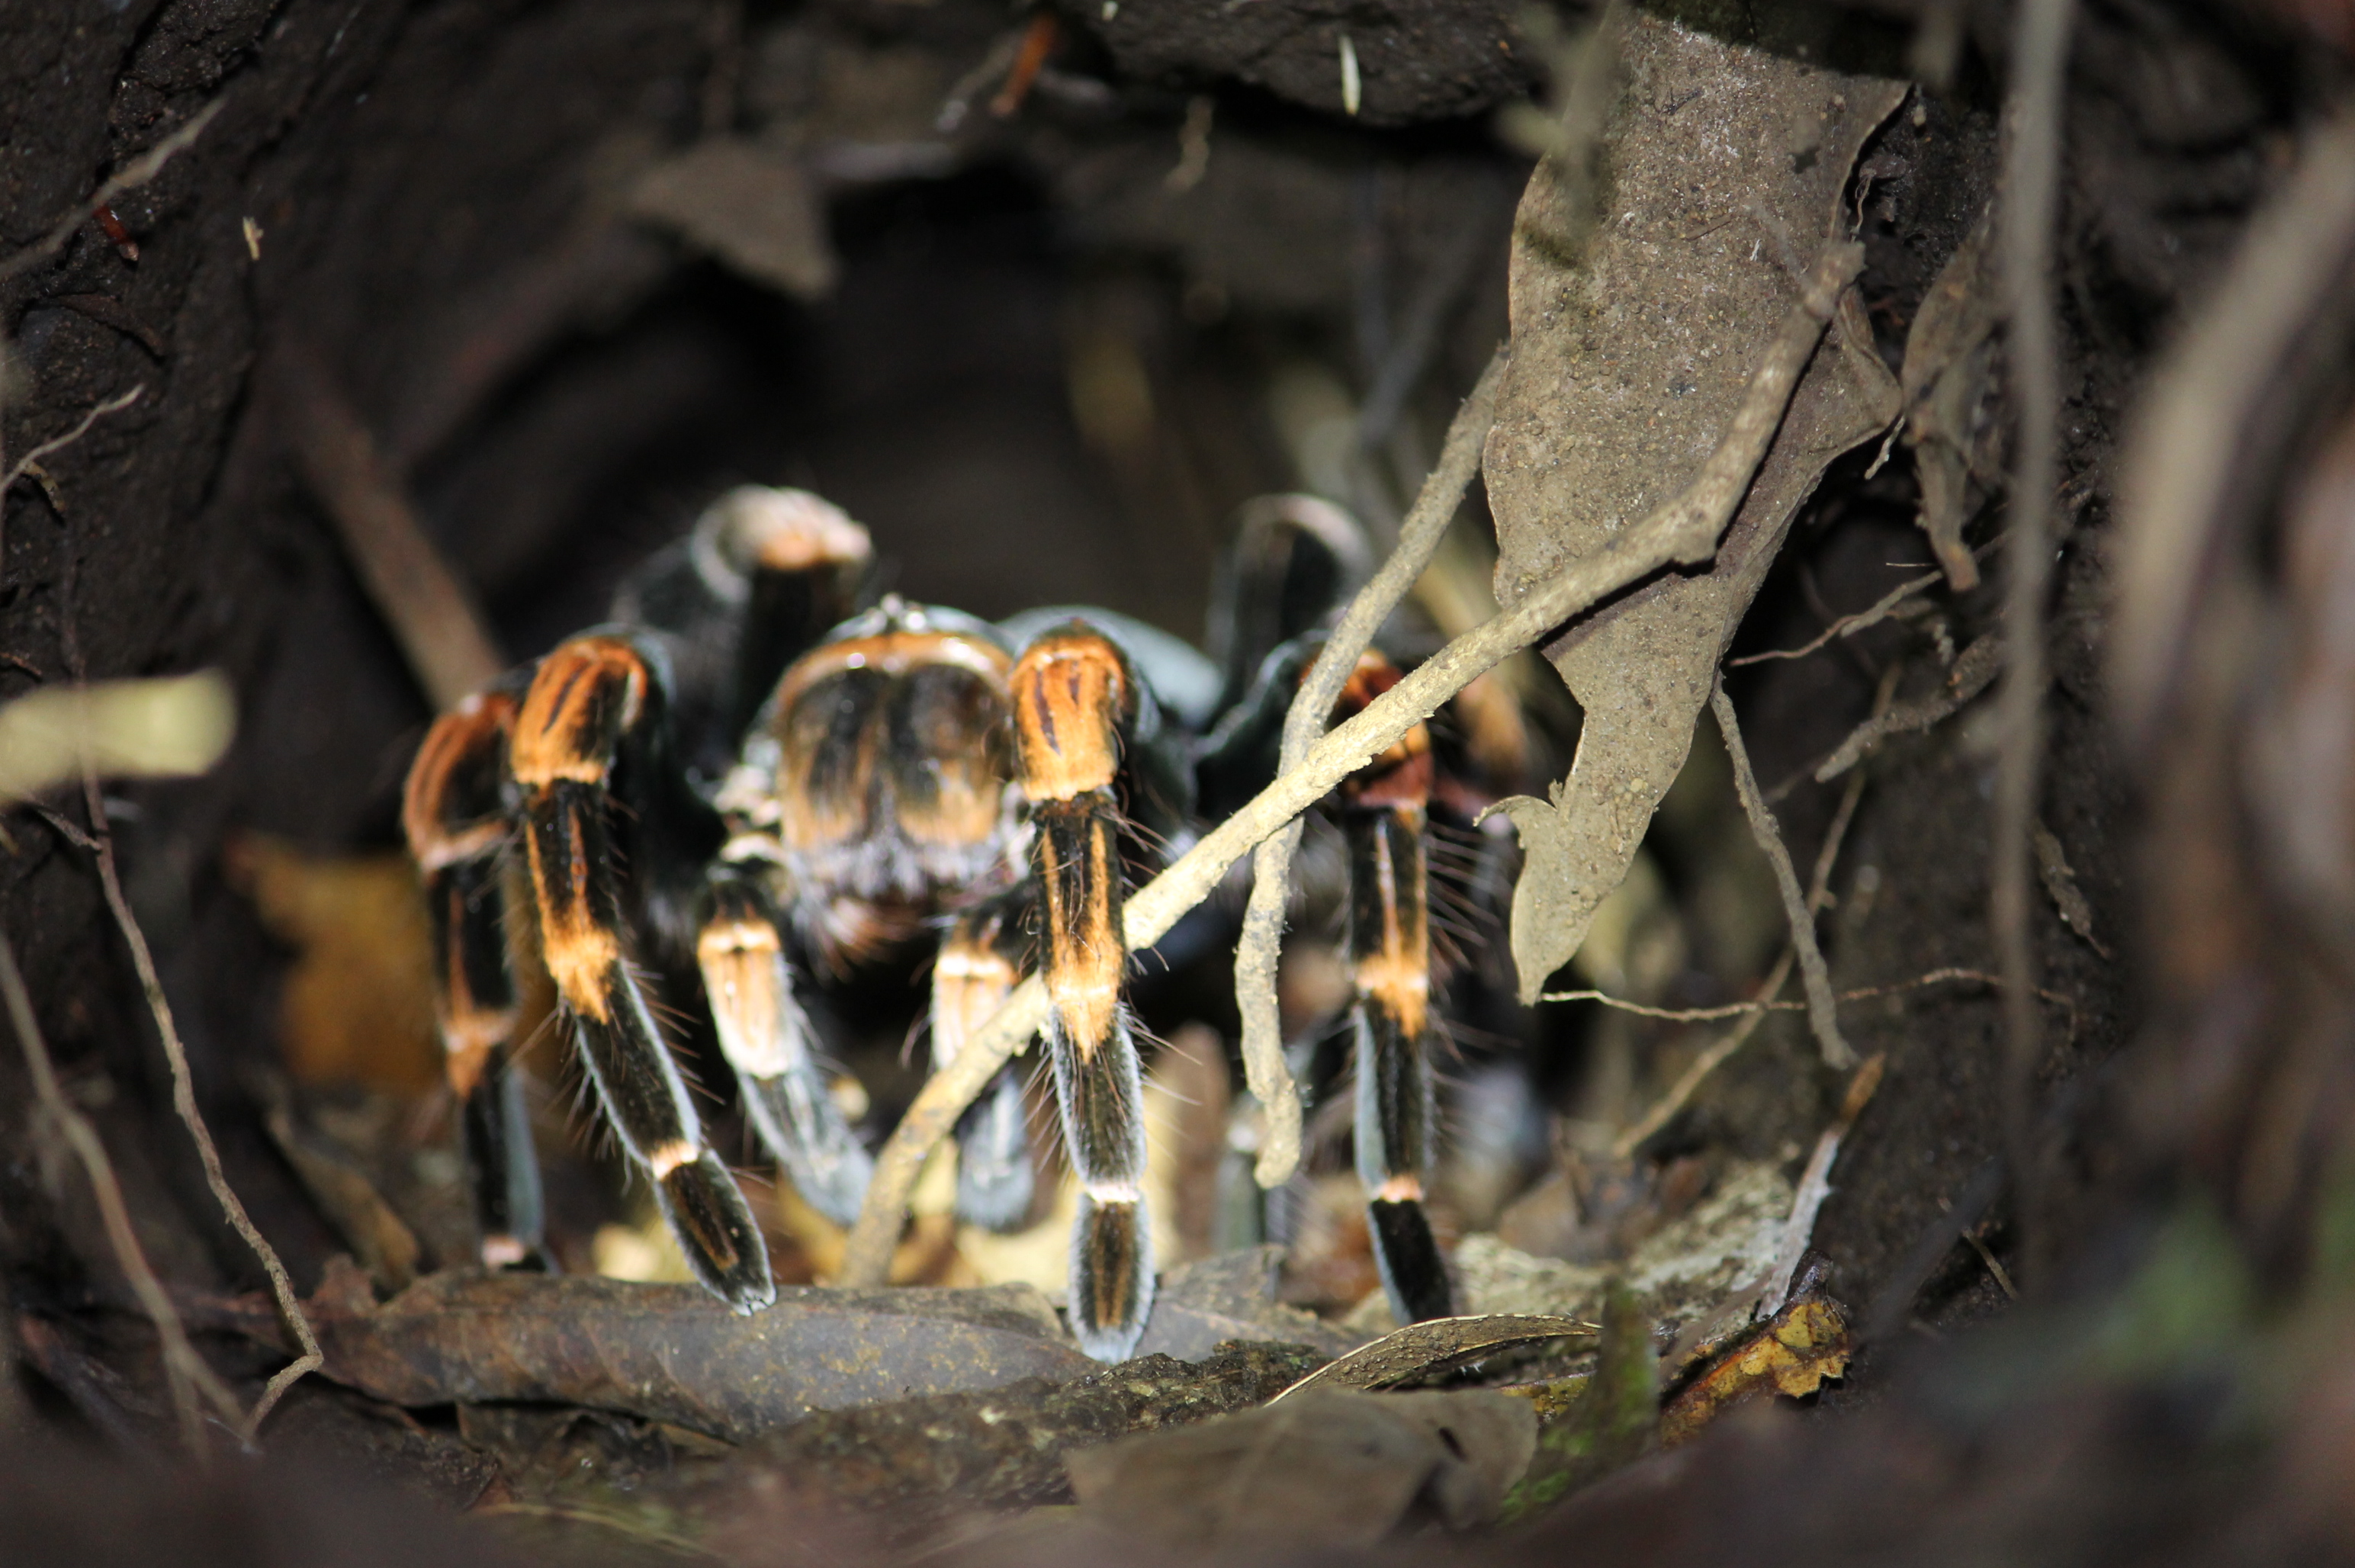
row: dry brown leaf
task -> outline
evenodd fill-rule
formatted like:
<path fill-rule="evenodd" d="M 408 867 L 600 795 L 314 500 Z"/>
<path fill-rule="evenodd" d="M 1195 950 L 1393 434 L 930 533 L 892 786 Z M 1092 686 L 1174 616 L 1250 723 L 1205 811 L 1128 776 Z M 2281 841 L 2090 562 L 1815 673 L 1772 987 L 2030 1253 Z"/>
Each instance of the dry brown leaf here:
<path fill-rule="evenodd" d="M 1842 1377 L 1851 1350 L 1846 1313 L 1838 1302 L 1822 1296 L 1802 1296 L 1788 1303 L 1771 1321 L 1671 1402 L 1661 1414 L 1661 1443 L 1671 1445 L 1689 1439 L 1708 1423 L 1738 1405 L 1773 1393 L 1798 1398 L 1816 1392 L 1825 1380 Z"/>
<path fill-rule="evenodd" d="M 799 299 L 819 299 L 832 292 L 838 272 L 823 207 L 814 183 L 796 157 L 744 138 L 711 137 L 646 172 L 630 192 L 626 208 L 632 217 L 673 229 L 748 278 Z"/>
<path fill-rule="evenodd" d="M 1284 1248 L 1270 1244 L 1224 1253 L 1182 1265 L 1165 1275 L 1156 1289 L 1153 1312 L 1135 1355 L 1167 1354 L 1187 1361 L 1202 1361 L 1222 1343 L 1238 1341 L 1308 1346 L 1323 1356 L 1339 1356 L 1358 1347 L 1359 1339 L 1308 1313 L 1276 1299 Z"/>
<path fill-rule="evenodd" d="M 281 1001 L 281 1045 L 288 1072 L 301 1084 L 356 1083 L 410 1096 L 429 1091 L 442 1078 L 442 1056 L 432 1019 L 429 925 L 413 869 L 404 855 L 320 856 L 263 835 L 242 834 L 224 845 L 221 865 L 230 883 L 251 900 L 266 928 L 298 953 Z"/>
<path fill-rule="evenodd" d="M 1598 1331 L 1596 1325 L 1567 1317 L 1534 1315 L 1500 1314 L 1427 1320 L 1405 1326 L 1333 1361 L 1276 1397 L 1281 1400 L 1323 1389 L 1381 1390 L 1423 1379 L 1506 1349 L 1571 1339 L 1592 1339 Z"/>
<path fill-rule="evenodd" d="M 2108 960 L 2114 955 L 2095 933 L 2091 907 L 2080 888 L 2061 840 L 2041 819 L 2032 825 L 2032 845 L 2040 880 L 2062 921 L 2100 956 Z"/>
<path fill-rule="evenodd" d="M 1590 213 L 1587 180 L 1550 156 L 1534 175 L 1517 218 L 1512 261 L 1512 359 L 1486 454 L 1485 476 L 1498 531 L 1497 599 L 1508 607 L 1568 561 L 1593 551 L 1682 488 L 1717 444 L 1800 288 L 1782 251 L 1783 236 L 1810 252 L 1840 218 L 1840 197 L 1863 142 L 1904 100 L 1902 84 L 1821 70 L 1637 16 L 1624 32 L 1621 94 L 1601 134 L 1593 188 L 1608 193 L 1608 210 Z M 1708 572 L 1666 575 L 1580 622 L 1546 651 L 1584 711 L 1573 769 L 1546 800 L 1522 796 L 1505 806 L 1521 835 L 1527 865 L 1515 896 L 1511 944 L 1525 1002 L 1576 952 L 1595 908 L 1621 880 L 1657 805 L 1681 767 L 1724 647 L 1776 553 L 1791 517 L 1833 459 L 1886 428 L 1900 410 L 1898 385 L 1872 351 L 1870 331 L 1851 291 L 1794 397 L 1782 428 Z"/>
<path fill-rule="evenodd" d="M 1174 1545 L 1195 1547 L 1246 1543 L 1261 1553 L 1284 1546 L 1368 1546 L 1405 1525 L 1426 1520 L 1462 1530 L 1493 1520 L 1508 1488 L 1527 1467 L 1535 1446 L 1537 1417 L 1529 1402 L 1483 1390 L 1380 1394 L 1320 1388 L 1296 1399 L 1186 1428 L 1140 1435 L 1069 1456 L 1066 1466 L 1083 1510 L 1129 1531 Z"/>

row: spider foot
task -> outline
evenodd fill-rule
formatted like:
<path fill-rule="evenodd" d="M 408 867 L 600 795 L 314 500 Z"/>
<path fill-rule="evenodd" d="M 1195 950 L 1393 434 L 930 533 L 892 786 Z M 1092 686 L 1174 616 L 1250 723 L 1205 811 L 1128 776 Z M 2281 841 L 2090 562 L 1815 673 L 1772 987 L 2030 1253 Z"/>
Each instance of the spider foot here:
<path fill-rule="evenodd" d="M 1102 1196 L 1082 1187 L 1071 1238 L 1069 1316 L 1071 1331 L 1084 1353 L 1100 1361 L 1117 1362 L 1132 1355 L 1146 1324 L 1155 1291 L 1151 1251 L 1143 1200 L 1134 1193 L 1121 1197 Z"/>
<path fill-rule="evenodd" d="M 704 1149 L 657 1177 L 655 1187 L 659 1207 L 698 1280 L 739 1315 L 750 1314 L 773 1304 L 776 1294 L 764 1241 L 734 1179 L 714 1154 Z"/>

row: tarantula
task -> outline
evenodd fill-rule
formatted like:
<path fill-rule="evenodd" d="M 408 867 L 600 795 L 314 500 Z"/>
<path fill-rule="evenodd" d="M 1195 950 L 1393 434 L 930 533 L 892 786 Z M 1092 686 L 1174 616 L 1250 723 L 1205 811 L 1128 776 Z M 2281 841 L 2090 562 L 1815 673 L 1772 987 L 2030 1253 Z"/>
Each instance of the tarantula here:
<path fill-rule="evenodd" d="M 1088 1354 L 1114 1360 L 1132 1351 L 1150 1309 L 1155 1278 L 1143 1209 L 1146 1138 L 1120 915 L 1124 878 L 1188 839 L 1199 810 L 1231 805 L 1270 776 L 1283 711 L 1365 549 L 1328 515 L 1282 514 L 1299 546 L 1232 557 L 1222 585 L 1223 667 L 1168 635 L 1105 611 L 1039 610 L 998 625 L 892 597 L 853 614 L 872 550 L 865 529 L 806 492 L 744 487 L 729 494 L 623 586 L 611 624 L 581 633 L 437 720 L 407 777 L 403 825 L 431 903 L 440 1027 L 462 1120 L 485 1265 L 540 1264 L 539 1181 L 509 1060 L 520 1019 L 504 921 L 508 899 L 524 907 L 597 1099 L 703 1285 L 741 1313 L 775 1297 L 762 1236 L 731 1175 L 710 1147 L 658 1017 L 659 976 L 694 973 L 760 1138 L 811 1205 L 842 1224 L 855 1217 L 871 1169 L 868 1152 L 837 1105 L 798 991 L 917 942 L 935 942 L 929 1021 L 935 1062 L 950 1058 L 1035 965 L 1053 1003 L 1046 1039 L 1063 1138 L 1082 1191 L 1071 1246 L 1071 1327 Z M 1339 789 L 1328 807 L 1350 845 L 1358 1151 L 1382 1276 L 1403 1319 L 1446 1315 L 1451 1287 L 1420 1200 L 1432 1149 L 1430 960 L 1423 837 L 1433 762 L 1421 729 Z M 1021 1080 L 1009 1068 L 959 1125 L 958 1211 L 994 1227 L 1018 1221 L 1032 1198 Z M 1344 706 L 1370 701 L 1398 673 L 1375 654 L 1356 670 Z"/>

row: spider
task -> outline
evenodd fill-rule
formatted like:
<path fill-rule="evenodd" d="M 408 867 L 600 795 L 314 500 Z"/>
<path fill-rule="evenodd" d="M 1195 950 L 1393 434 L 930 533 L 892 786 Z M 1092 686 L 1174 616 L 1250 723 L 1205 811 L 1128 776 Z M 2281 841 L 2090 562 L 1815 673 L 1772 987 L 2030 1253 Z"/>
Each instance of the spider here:
<path fill-rule="evenodd" d="M 486 1267 L 543 1266 L 539 1187 L 511 1059 L 519 1019 L 504 912 L 524 907 L 591 1087 L 701 1284 L 739 1313 L 762 1308 L 776 1294 L 761 1231 L 729 1170 L 711 1148 L 660 1019 L 662 977 L 695 976 L 759 1138 L 812 1207 L 847 1225 L 871 1174 L 868 1152 L 838 1108 L 800 994 L 915 944 L 935 944 L 928 1019 L 935 1062 L 951 1058 L 1035 965 L 1049 986 L 1048 1062 L 1080 1199 L 1071 1246 L 1071 1326 L 1087 1353 L 1109 1361 L 1132 1352 L 1152 1306 L 1141 1073 L 1120 923 L 1124 880 L 1187 841 L 1200 812 L 1237 800 L 1270 777 L 1283 712 L 1318 643 L 1317 626 L 1365 567 L 1366 549 L 1330 509 L 1278 508 L 1229 560 L 1215 632 L 1222 663 L 1154 628 L 1104 611 L 1039 610 L 1000 624 L 892 597 L 854 613 L 873 552 L 865 528 L 807 492 L 746 486 L 729 493 L 623 585 L 613 617 L 463 702 L 433 723 L 407 777 L 403 825 L 432 913 L 437 1006 Z M 1421 1203 L 1433 1147 L 1431 965 L 1423 836 L 1434 771 L 1429 734 L 1420 728 L 1340 787 L 1327 805 L 1349 848 L 1358 1157 L 1380 1273 L 1402 1320 L 1447 1315 L 1451 1285 Z M 1000 1229 L 1022 1219 L 1032 1199 L 1022 1082 L 1009 1067 L 959 1124 L 958 1211 Z M 1353 674 L 1343 709 L 1371 700 L 1399 672 L 1370 653 Z"/>

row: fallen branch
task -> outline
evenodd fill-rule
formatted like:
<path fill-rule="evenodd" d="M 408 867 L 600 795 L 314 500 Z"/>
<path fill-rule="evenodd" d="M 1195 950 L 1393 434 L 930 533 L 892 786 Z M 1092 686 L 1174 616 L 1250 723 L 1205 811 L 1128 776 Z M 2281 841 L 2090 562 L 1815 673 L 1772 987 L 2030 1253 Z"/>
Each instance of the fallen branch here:
<path fill-rule="evenodd" d="M 1772 342 L 1720 444 L 1685 491 L 1593 553 L 1572 561 L 1482 626 L 1455 639 L 1354 717 L 1330 731 L 1302 759 L 1125 902 L 1123 935 L 1131 952 L 1150 947 L 1216 887 L 1237 860 L 1429 717 L 1470 681 L 1604 599 L 1668 567 L 1707 562 L 1771 443 L 1793 392 L 1844 291 L 1862 268 L 1862 248 L 1851 241 L 1827 245 L 1809 284 Z M 923 1088 L 879 1156 L 864 1206 L 850 1236 L 839 1284 L 870 1286 L 883 1282 L 917 1173 L 932 1149 L 1004 1062 L 1026 1045 L 1046 1017 L 1044 985 L 1033 975 Z"/>
<path fill-rule="evenodd" d="M 1282 737 L 1279 771 L 1295 769 L 1325 729 L 1344 685 L 1380 627 L 1419 580 L 1449 527 L 1479 463 L 1507 357 L 1501 350 L 1495 355 L 1451 425 L 1439 460 L 1403 524 L 1396 549 L 1345 611 L 1304 678 L 1287 712 Z M 1289 1179 L 1299 1160 L 1301 1111 L 1298 1093 L 1284 1059 L 1275 979 L 1293 859 L 1303 827 L 1297 818 L 1254 850 L 1252 885 L 1234 959 L 1235 990 L 1242 1033 L 1241 1051 L 1251 1091 L 1267 1114 L 1266 1132 L 1255 1168 L 1255 1180 L 1270 1189 Z"/>
<path fill-rule="evenodd" d="M 0 283 L 17 276 L 61 250 L 98 208 L 111 205 L 116 198 L 153 180 L 176 155 L 191 144 L 203 133 L 225 105 L 225 96 L 206 104 L 193 118 L 137 157 L 65 213 L 41 239 L 0 263 Z"/>
<path fill-rule="evenodd" d="M 1827 967 L 1814 929 L 1815 911 L 1802 891 L 1772 812 L 1762 799 L 1733 709 L 1721 681 L 1711 689 L 1710 705 L 1731 758 L 1739 795 L 1757 842 L 1774 868 L 1808 1001 L 1811 1026 L 1825 1063 L 1841 1071 L 1853 1067 L 1858 1060 L 1840 1033 Z"/>
<path fill-rule="evenodd" d="M 2005 678 L 1998 698 L 2000 741 L 1994 816 L 1994 860 L 1989 923 L 2005 986 L 2006 1058 L 2002 1096 L 2010 1165 L 2022 1200 L 2024 1272 L 2032 1285 L 2037 1266 L 2036 1168 L 2030 1147 L 2034 1082 L 2041 1052 L 2033 997 L 2036 966 L 2030 925 L 2031 839 L 2043 752 L 2042 707 L 2047 674 L 2045 598 L 2051 568 L 2052 498 L 2059 464 L 2060 405 L 2057 316 L 2051 279 L 2053 238 L 2058 215 L 2062 105 L 2073 16 L 2073 0 L 2023 0 L 2015 12 L 2001 201 L 2001 272 L 2019 434 L 2007 543 Z"/>
<path fill-rule="evenodd" d="M 241 1413 L 234 1395 L 195 1351 L 177 1314 L 139 1243 L 119 1183 L 95 1127 L 63 1094 L 11 944 L 0 933 L 0 988 L 43 1112 L 53 1121 L 86 1171 L 116 1263 L 155 1328 L 167 1386 L 186 1447 L 200 1460 L 208 1454 L 197 1395 L 211 1402 L 228 1422 L 240 1422 Z"/>
<path fill-rule="evenodd" d="M 299 348 L 282 356 L 282 399 L 296 457 L 309 484 L 327 511 L 371 601 L 383 616 L 435 710 L 444 710 L 496 678 L 506 667 L 478 607 L 423 528 L 397 475 L 371 433 L 323 367 Z"/>
<path fill-rule="evenodd" d="M 97 865 L 105 898 L 129 947 L 160 1037 L 172 1076 L 174 1106 L 196 1144 L 208 1186 L 229 1222 L 264 1265 L 279 1309 L 304 1352 L 270 1380 L 251 1413 L 239 1421 L 240 1437 L 251 1445 L 263 1421 L 293 1381 L 324 1365 L 324 1358 L 284 1265 L 269 1242 L 261 1235 L 225 1177 L 218 1151 L 197 1104 L 188 1061 L 144 936 L 123 894 L 95 774 L 85 772 L 84 785 Z"/>

